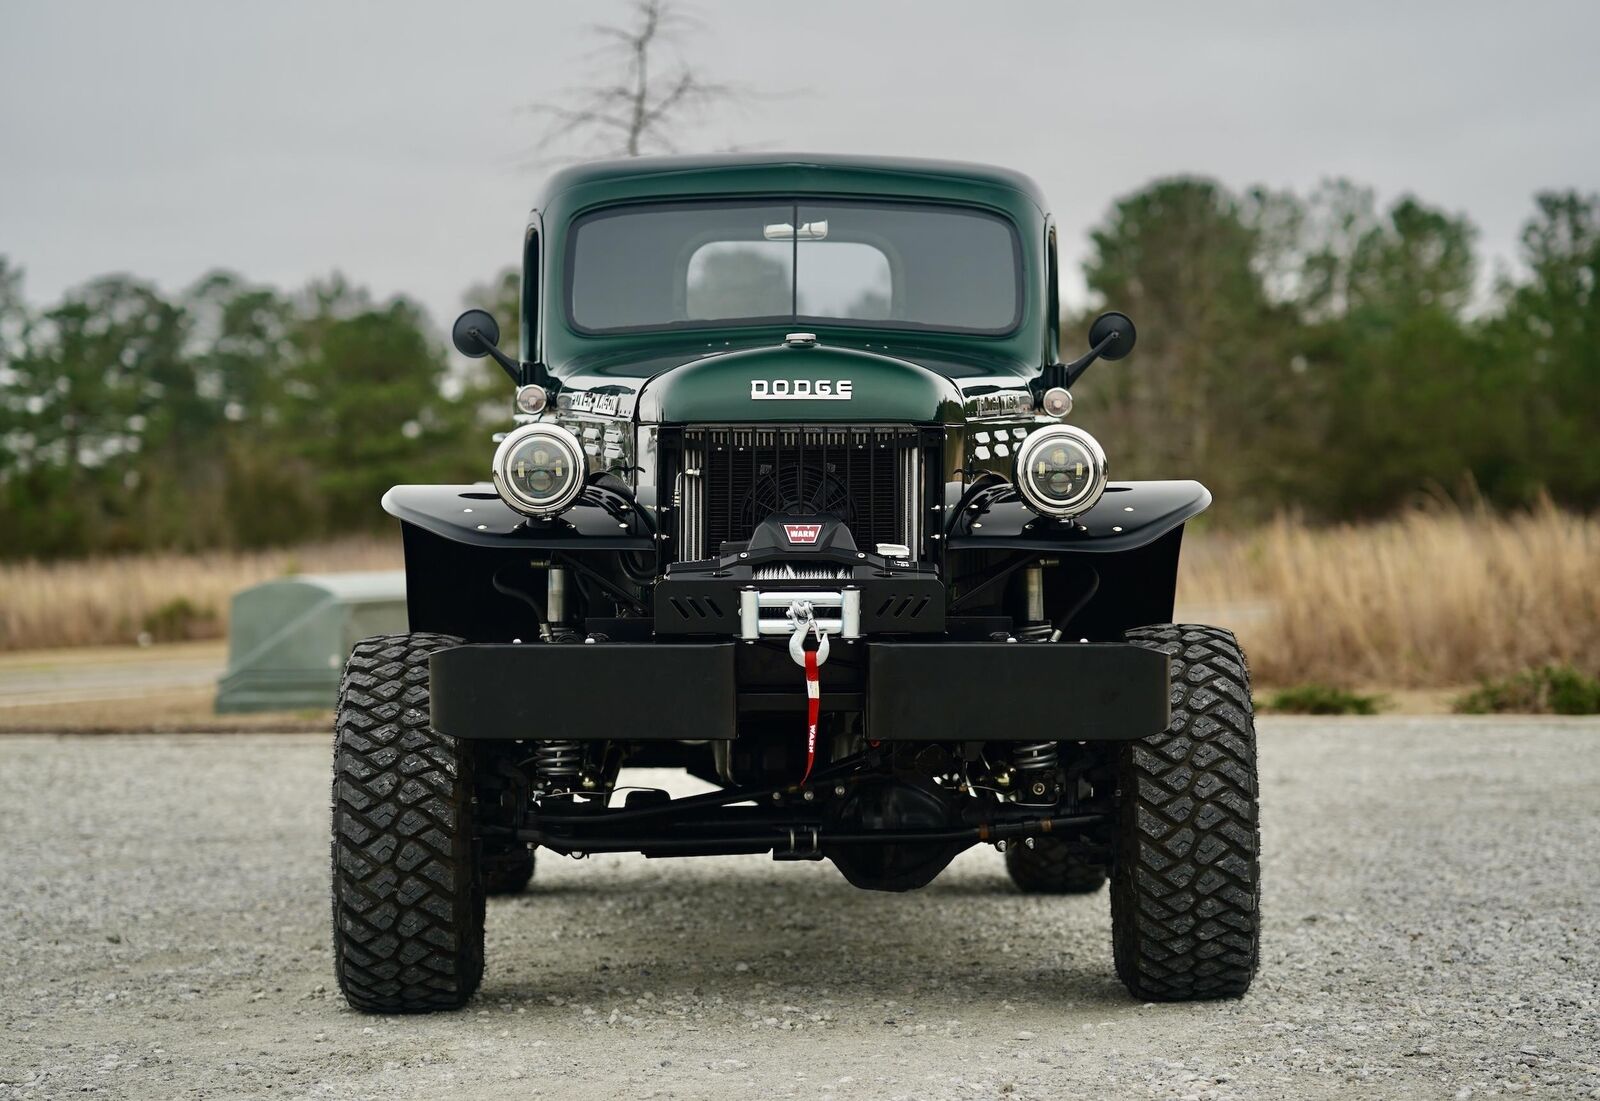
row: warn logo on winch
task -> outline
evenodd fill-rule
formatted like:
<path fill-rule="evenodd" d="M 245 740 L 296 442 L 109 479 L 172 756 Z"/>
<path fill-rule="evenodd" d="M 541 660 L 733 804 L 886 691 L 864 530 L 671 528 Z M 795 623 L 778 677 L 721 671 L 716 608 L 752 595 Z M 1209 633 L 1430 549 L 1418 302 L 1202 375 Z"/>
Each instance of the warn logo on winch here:
<path fill-rule="evenodd" d="M 794 524 L 784 523 L 783 527 L 789 543 L 795 545 L 813 545 L 817 543 L 822 529 L 822 524 Z"/>

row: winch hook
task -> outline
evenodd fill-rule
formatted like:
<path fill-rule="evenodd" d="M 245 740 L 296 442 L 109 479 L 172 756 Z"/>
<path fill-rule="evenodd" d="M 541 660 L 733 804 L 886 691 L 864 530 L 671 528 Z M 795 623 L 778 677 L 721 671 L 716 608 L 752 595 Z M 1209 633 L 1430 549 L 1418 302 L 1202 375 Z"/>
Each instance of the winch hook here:
<path fill-rule="evenodd" d="M 829 636 L 816 621 L 810 601 L 795 601 L 786 613 L 795 626 L 789 640 L 789 654 L 797 665 L 804 667 L 806 663 L 805 638 L 809 633 L 817 638 L 815 658 L 817 667 L 825 664 L 828 659 L 830 647 Z"/>

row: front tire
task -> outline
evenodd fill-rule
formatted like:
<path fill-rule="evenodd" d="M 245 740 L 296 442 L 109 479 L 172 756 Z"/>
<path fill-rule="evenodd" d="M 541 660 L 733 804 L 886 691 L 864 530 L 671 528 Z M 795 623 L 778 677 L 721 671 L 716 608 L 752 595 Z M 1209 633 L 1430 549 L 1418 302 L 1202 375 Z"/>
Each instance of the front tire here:
<path fill-rule="evenodd" d="M 1167 731 L 1123 746 L 1117 771 L 1119 835 L 1110 889 L 1116 971 L 1133 996 L 1149 1001 L 1179 1001 L 1239 997 L 1248 990 L 1259 961 L 1259 831 L 1256 745 L 1248 673 L 1243 653 L 1229 630 L 1199 625 L 1161 625 L 1128 631 L 1126 640 L 1171 655 L 1172 716 Z"/>
<path fill-rule="evenodd" d="M 408 1013 L 458 1008 L 471 998 L 481 979 L 484 961 L 484 895 L 474 852 L 473 783 L 471 748 L 430 729 L 429 655 L 462 642 L 446 635 L 414 633 L 370 638 L 356 644 L 343 672 L 336 717 L 332 836 L 334 960 L 339 985 L 351 1007 L 367 1012 Z"/>

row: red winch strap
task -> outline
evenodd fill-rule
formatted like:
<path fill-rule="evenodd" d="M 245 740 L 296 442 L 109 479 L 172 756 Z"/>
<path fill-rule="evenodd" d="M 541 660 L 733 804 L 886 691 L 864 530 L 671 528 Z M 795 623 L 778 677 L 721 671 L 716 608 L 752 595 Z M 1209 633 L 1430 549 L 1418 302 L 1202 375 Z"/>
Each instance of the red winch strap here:
<path fill-rule="evenodd" d="M 808 724 L 805 772 L 801 780 L 802 785 L 807 781 L 814 767 L 816 752 L 820 705 L 820 689 L 819 666 L 816 652 L 808 650 L 805 653 L 805 668 Z"/>

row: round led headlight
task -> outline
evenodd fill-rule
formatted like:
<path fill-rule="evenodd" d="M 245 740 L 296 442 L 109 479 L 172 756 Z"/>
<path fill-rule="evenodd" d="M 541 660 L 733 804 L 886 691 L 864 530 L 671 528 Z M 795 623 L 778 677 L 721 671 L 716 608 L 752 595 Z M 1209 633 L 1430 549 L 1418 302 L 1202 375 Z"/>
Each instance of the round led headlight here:
<path fill-rule="evenodd" d="M 1085 431 L 1069 425 L 1051 425 L 1029 435 L 1017 449 L 1015 482 L 1026 503 L 1035 511 L 1045 516 L 1070 517 L 1088 510 L 1099 500 L 1106 486 L 1108 466 L 1104 452 L 1096 440 Z"/>
<path fill-rule="evenodd" d="M 552 516 L 568 508 L 582 492 L 585 472 L 584 454 L 579 440 L 568 429 L 553 423 L 537 423 L 521 427 L 507 434 L 495 453 L 493 464 L 493 480 L 499 494 L 508 505 L 519 512 L 536 517 Z"/>

